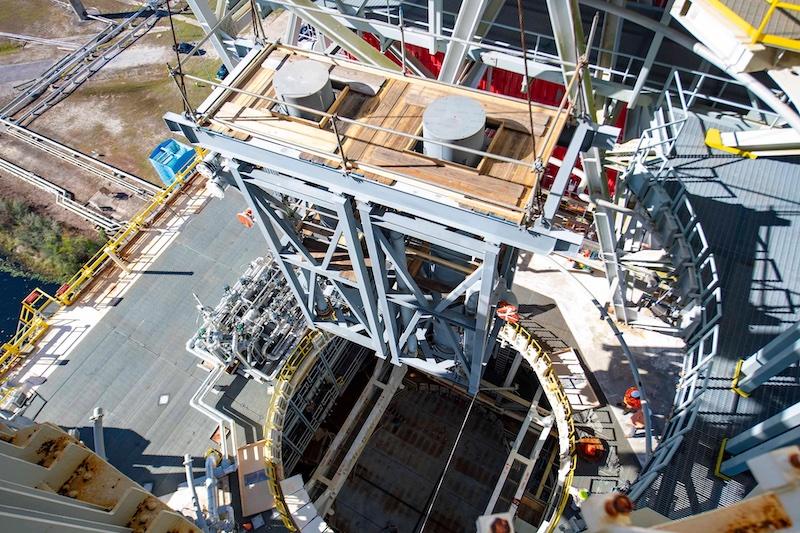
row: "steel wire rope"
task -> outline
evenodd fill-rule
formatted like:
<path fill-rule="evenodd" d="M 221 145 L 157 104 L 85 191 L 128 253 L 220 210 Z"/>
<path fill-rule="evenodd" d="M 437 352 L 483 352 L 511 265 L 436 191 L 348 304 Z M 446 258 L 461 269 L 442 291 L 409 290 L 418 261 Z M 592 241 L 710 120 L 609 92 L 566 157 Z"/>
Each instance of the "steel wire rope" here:
<path fill-rule="evenodd" d="M 517 0 L 517 13 L 520 32 L 520 41 L 524 71 L 524 78 L 530 133 L 531 147 L 531 152 L 534 157 L 533 170 L 536 174 L 536 183 L 535 188 L 532 194 L 537 204 L 540 213 L 542 209 L 541 194 L 541 179 L 543 176 L 545 168 L 541 160 L 537 155 L 533 116 L 531 88 L 532 83 L 529 75 L 528 60 L 525 31 L 525 24 L 524 13 L 522 7 L 522 0 Z M 529 212 L 526 215 L 528 219 L 532 218 Z"/>
<path fill-rule="evenodd" d="M 168 69 L 171 76 L 177 85 L 182 98 L 184 113 L 188 116 L 192 114 L 192 110 L 186 89 L 182 63 L 175 29 L 173 19 L 173 15 L 170 0 L 166 0 L 166 4 L 173 43 L 173 49 L 175 53 L 177 62 L 177 69 L 173 69 L 167 62 Z"/>
<path fill-rule="evenodd" d="M 465 428 L 468 419 L 478 394 L 477 391 L 473 396 L 463 420 L 460 428 L 451 450 L 444 468 L 433 494 L 422 523 L 418 533 L 422 533 L 424 530 L 436 501 L 437 497 L 442 486 L 451 462 Z"/>

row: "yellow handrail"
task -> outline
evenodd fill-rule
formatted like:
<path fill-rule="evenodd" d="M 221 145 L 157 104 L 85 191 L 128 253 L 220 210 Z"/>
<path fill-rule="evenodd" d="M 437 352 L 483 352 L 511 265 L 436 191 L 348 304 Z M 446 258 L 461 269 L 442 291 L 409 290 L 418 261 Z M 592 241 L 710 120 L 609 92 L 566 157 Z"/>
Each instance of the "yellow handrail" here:
<path fill-rule="evenodd" d="M 10 372 L 24 355 L 34 349 L 37 342 L 49 328 L 47 309 L 52 305 L 56 305 L 58 310 L 75 302 L 83 290 L 102 268 L 108 263 L 109 253 L 114 253 L 129 243 L 148 222 L 159 207 L 170 201 L 176 191 L 180 190 L 193 174 L 195 168 L 205 154 L 205 150 L 195 148 L 196 156 L 178 172 L 172 184 L 155 195 L 153 199 L 129 221 L 127 225 L 116 234 L 64 284 L 60 287 L 54 297 L 37 287 L 22 303 L 18 327 L 13 337 L 0 346 L 0 386 L 5 382 Z"/>
<path fill-rule="evenodd" d="M 729 7 L 721 0 L 707 0 L 710 5 L 720 14 L 746 33 L 750 39 L 750 44 L 763 44 L 787 49 L 795 51 L 800 51 L 800 39 L 787 37 L 766 33 L 766 29 L 775 13 L 779 9 L 784 9 L 792 11 L 800 11 L 800 4 L 793 3 L 779 0 L 763 0 L 770 5 L 756 28 L 735 11 Z"/>
<path fill-rule="evenodd" d="M 522 325 L 507 323 L 506 327 L 512 328 L 516 335 L 522 335 L 525 340 L 526 345 L 533 348 L 535 353 L 532 363 L 543 361 L 545 369 L 542 373 L 545 382 L 541 384 L 554 395 L 564 411 L 569 443 L 570 468 L 565 477 L 561 497 L 548 527 L 548 533 L 553 531 L 565 508 L 569 497 L 569 488 L 572 482 L 576 465 L 576 434 L 574 424 L 572 407 L 560 381 L 553 368 L 551 359 L 538 342 Z"/>
<path fill-rule="evenodd" d="M 135 236 L 141 228 L 145 226 L 154 212 L 171 198 L 173 194 L 183 186 L 203 157 L 206 151 L 195 147 L 196 156 L 181 170 L 177 173 L 175 179 L 169 186 L 162 190 L 153 197 L 152 201 L 136 214 L 123 229 L 109 239 L 105 245 L 88 261 L 81 268 L 78 272 L 59 289 L 56 296 L 65 305 L 69 305 L 74 302 L 87 282 L 93 279 L 96 274 L 108 263 L 109 253 L 114 253 L 119 250 Z"/>
<path fill-rule="evenodd" d="M 785 9 L 793 11 L 800 11 L 800 5 L 778 0 L 765 0 L 770 5 L 761 22 L 752 36 L 752 44 L 764 42 L 765 35 L 764 32 L 772 17 L 776 9 Z"/>
<path fill-rule="evenodd" d="M 282 431 L 282 421 L 277 421 L 284 415 L 293 391 L 291 382 L 297 371 L 305 361 L 315 350 L 322 346 L 329 335 L 318 330 L 307 330 L 302 338 L 289 355 L 275 381 L 264 425 L 265 455 L 265 469 L 267 474 L 268 482 L 275 506 L 286 529 L 290 531 L 299 531 L 290 514 L 286 505 L 280 482 L 283 478 L 283 471 L 281 441 L 272 437 L 276 431 Z"/>

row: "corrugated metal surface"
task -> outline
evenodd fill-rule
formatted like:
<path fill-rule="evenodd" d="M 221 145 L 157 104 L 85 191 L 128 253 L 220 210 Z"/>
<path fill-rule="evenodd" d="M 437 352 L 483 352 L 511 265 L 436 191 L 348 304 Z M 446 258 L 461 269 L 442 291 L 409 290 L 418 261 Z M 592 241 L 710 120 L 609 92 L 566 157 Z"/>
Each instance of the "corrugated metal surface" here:
<path fill-rule="evenodd" d="M 800 158 L 748 160 L 711 151 L 703 143 L 706 128 L 717 127 L 725 131 L 744 127 L 738 120 L 691 116 L 670 163 L 677 177 L 686 187 L 716 259 L 721 279 L 723 309 L 719 352 L 711 367 L 709 389 L 703 396 L 698 420 L 674 460 L 639 502 L 675 519 L 729 504 L 742 498 L 755 484 L 750 474 L 743 474 L 726 483 L 712 475 L 722 438 L 731 437 L 800 400 L 800 370 L 791 368 L 758 389 L 747 399 L 740 398 L 730 388 L 737 360 L 748 356 L 800 318 Z"/>

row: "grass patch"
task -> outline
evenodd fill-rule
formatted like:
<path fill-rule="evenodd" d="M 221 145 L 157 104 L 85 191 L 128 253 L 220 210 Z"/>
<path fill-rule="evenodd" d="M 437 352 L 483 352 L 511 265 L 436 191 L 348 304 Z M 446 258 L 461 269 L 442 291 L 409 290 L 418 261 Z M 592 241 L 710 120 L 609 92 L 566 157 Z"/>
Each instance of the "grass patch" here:
<path fill-rule="evenodd" d="M 12 53 L 22 48 L 22 44 L 18 42 L 8 40 L 0 41 L 0 55 Z"/>
<path fill-rule="evenodd" d="M 201 27 L 175 18 L 172 19 L 174 24 L 176 37 L 178 42 L 190 42 L 195 43 L 204 38 L 205 34 Z"/>
<path fill-rule="evenodd" d="M 27 204 L 16 200 L 0 199 L 0 255 L 14 258 L 24 271 L 30 271 L 42 280 L 60 283 L 68 279 L 90 258 L 99 250 L 103 243 L 101 234 L 95 239 L 69 233 L 55 221 L 33 212 Z"/>
<path fill-rule="evenodd" d="M 147 160 L 153 148 L 164 139 L 172 136 L 161 119 L 166 111 L 183 112 L 183 102 L 177 84 L 165 72 L 155 79 L 130 81 L 118 79 L 110 80 L 85 86 L 79 94 L 72 97 L 83 102 L 103 101 L 114 110 L 114 118 L 126 126 L 126 136 L 112 136 L 103 128 L 96 129 L 88 127 L 81 128 L 81 134 L 73 133 L 80 141 L 76 146 L 86 152 L 101 146 L 111 163 L 129 170 L 154 183 L 160 184 L 160 180 Z M 203 57 L 195 57 L 190 61 L 186 72 L 207 79 L 212 79 L 221 62 Z M 186 89 L 192 106 L 196 108 L 210 93 L 213 87 L 207 84 L 186 80 Z"/>

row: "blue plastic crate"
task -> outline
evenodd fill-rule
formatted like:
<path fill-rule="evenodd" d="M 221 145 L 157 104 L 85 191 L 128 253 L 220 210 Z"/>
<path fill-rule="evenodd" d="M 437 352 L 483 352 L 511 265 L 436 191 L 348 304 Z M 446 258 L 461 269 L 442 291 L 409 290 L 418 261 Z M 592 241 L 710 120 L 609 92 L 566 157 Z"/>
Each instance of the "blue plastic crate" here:
<path fill-rule="evenodd" d="M 195 150 L 191 147 L 178 142 L 172 139 L 167 139 L 158 145 L 152 152 L 149 157 L 150 162 L 166 186 L 170 185 L 175 181 L 176 175 L 192 161 L 195 155 Z"/>

